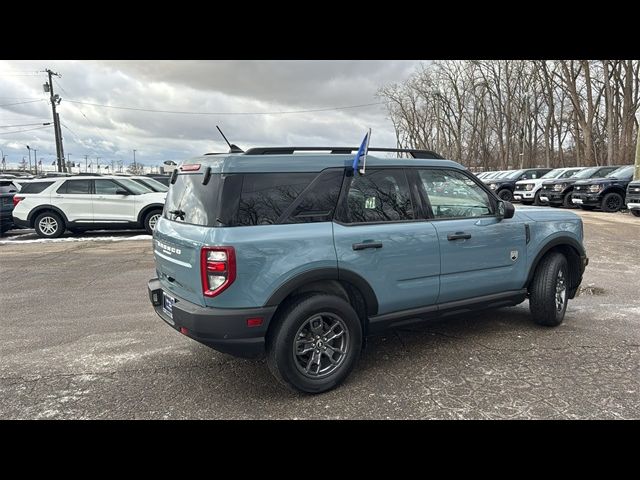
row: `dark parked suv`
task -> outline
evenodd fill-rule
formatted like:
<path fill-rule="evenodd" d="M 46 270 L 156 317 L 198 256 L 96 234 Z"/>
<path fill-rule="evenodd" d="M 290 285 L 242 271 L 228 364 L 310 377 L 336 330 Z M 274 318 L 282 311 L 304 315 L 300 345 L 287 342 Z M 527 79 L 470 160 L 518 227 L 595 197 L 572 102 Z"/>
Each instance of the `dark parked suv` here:
<path fill-rule="evenodd" d="M 572 203 L 579 205 L 582 209 L 589 210 L 599 208 L 606 212 L 616 212 L 624 207 L 627 186 L 632 180 L 634 172 L 634 165 L 620 167 L 602 178 L 598 178 L 585 180 L 576 181 L 574 185 L 574 190 L 572 196 Z"/>
<path fill-rule="evenodd" d="M 495 192 L 498 197 L 506 201 L 512 201 L 514 196 L 514 191 L 516 186 L 516 182 L 523 180 L 536 179 L 541 177 L 553 169 L 547 168 L 534 168 L 532 169 L 526 169 L 516 170 L 506 175 L 496 179 L 487 179 L 485 182 L 488 187 Z"/>
<path fill-rule="evenodd" d="M 542 186 L 540 195 L 540 199 L 544 202 L 553 207 L 558 207 L 562 206 L 568 208 L 573 208 L 577 206 L 572 201 L 572 195 L 575 182 L 577 181 L 604 177 L 621 166 L 597 166 L 587 168 L 568 178 L 556 179 L 545 181 Z"/>
<path fill-rule="evenodd" d="M 285 385 L 304 392 L 317 393 L 336 387 L 348 376 L 358 358 L 366 335 L 429 318 L 485 308 L 516 305 L 528 299 L 534 322 L 552 327 L 562 323 L 569 300 L 576 295 L 587 260 L 583 245 L 583 220 L 572 212 L 547 209 L 520 211 L 498 197 L 463 166 L 427 151 L 403 150 L 414 158 L 366 157 L 366 173 L 354 167 L 353 148 L 314 148 L 322 153 L 296 154 L 305 148 L 253 148 L 246 152 L 195 157 L 173 173 L 164 209 L 152 236 L 157 276 L 148 282 L 149 299 L 160 318 L 178 332 L 222 352 L 245 357 L 266 356 L 269 369 Z"/>
<path fill-rule="evenodd" d="M 637 180 L 630 183 L 627 188 L 626 201 L 627 207 L 632 214 L 637 217 L 640 217 L 640 180 Z"/>

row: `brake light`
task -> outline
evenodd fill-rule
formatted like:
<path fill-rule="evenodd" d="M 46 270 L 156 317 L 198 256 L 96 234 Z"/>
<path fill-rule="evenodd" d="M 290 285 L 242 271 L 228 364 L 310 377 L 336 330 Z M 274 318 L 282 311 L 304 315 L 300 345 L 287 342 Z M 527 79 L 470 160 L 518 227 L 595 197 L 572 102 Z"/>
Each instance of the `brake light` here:
<path fill-rule="evenodd" d="M 180 168 L 181 171 L 195 171 L 199 170 L 201 165 L 199 164 L 185 164 L 184 166 L 183 164 Z"/>
<path fill-rule="evenodd" d="M 219 294 L 231 285 L 236 277 L 236 266 L 235 251 L 233 247 L 203 247 L 201 250 L 201 277 L 203 294 L 208 297 L 213 297 Z"/>
<path fill-rule="evenodd" d="M 18 205 L 18 203 L 24 199 L 26 197 L 22 197 L 20 196 L 14 195 L 13 199 L 13 203 L 14 207 Z"/>

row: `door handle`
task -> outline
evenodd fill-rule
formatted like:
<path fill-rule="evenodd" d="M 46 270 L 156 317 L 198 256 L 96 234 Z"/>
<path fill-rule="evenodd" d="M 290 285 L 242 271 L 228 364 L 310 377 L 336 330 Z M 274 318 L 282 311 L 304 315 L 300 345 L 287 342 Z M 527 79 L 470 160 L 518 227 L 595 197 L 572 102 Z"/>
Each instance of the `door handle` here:
<path fill-rule="evenodd" d="M 364 242 L 362 243 L 353 243 L 352 247 L 354 251 L 372 248 L 378 249 L 383 247 L 383 243 L 381 242 Z"/>
<path fill-rule="evenodd" d="M 466 233 L 462 232 L 457 232 L 454 234 L 448 234 L 446 238 L 450 241 L 461 239 L 469 239 L 471 238 L 471 234 Z"/>

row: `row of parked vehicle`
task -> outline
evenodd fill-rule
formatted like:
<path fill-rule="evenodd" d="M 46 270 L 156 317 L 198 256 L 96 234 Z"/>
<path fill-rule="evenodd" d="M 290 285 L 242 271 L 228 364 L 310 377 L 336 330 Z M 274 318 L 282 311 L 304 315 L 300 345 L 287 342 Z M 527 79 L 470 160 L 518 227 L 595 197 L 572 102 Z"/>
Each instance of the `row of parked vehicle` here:
<path fill-rule="evenodd" d="M 4 175 L 0 177 L 0 234 L 14 227 L 34 228 L 38 236 L 45 238 L 58 238 L 67 230 L 76 233 L 90 230 L 143 228 L 151 234 L 162 211 L 168 187 L 169 176 L 160 177 L 121 175 L 95 175 L 47 176 L 36 178 L 15 177 Z"/>
<path fill-rule="evenodd" d="M 522 204 L 545 205 L 556 207 L 574 208 L 579 207 L 585 210 L 599 209 L 605 212 L 616 212 L 626 207 L 635 216 L 640 217 L 640 181 L 633 181 L 634 165 L 619 166 L 572 167 L 552 169 L 546 168 L 538 168 L 478 173 L 478 177 L 503 200 L 521 202 Z"/>

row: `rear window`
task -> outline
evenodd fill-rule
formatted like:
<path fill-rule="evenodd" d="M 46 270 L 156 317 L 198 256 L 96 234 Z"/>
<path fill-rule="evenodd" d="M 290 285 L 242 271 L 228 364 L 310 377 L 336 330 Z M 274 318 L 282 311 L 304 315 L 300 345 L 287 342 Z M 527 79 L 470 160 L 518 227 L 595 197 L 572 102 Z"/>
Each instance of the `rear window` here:
<path fill-rule="evenodd" d="M 212 174 L 207 184 L 203 186 L 204 173 L 182 173 L 177 175 L 175 184 L 171 185 L 167 194 L 163 216 L 170 220 L 196 225 L 209 226 L 214 226 L 216 222 L 218 209 L 221 180 L 221 174 Z"/>
<path fill-rule="evenodd" d="M 35 182 L 27 183 L 23 185 L 20 193 L 25 193 L 36 194 L 40 193 L 54 183 L 52 180 L 47 182 Z"/>

